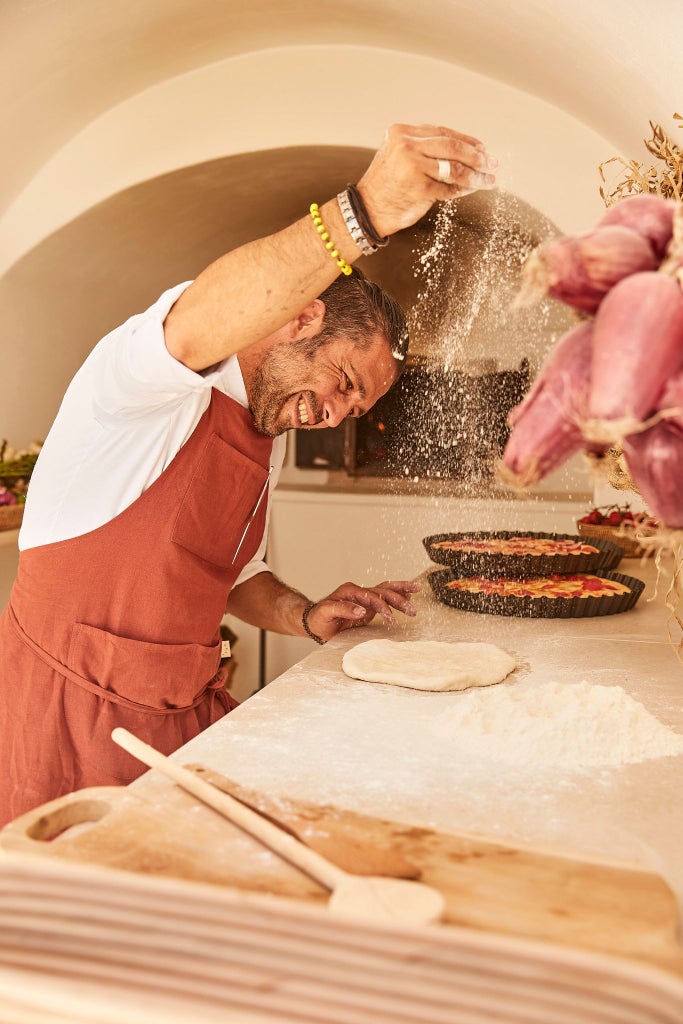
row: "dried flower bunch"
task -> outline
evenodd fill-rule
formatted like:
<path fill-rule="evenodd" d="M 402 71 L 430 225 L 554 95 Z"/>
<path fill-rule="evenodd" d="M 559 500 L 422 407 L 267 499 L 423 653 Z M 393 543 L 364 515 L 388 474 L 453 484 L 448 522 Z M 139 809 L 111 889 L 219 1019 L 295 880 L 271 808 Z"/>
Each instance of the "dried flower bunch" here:
<path fill-rule="evenodd" d="M 683 201 L 683 150 L 666 135 L 662 127 L 651 121 L 652 138 L 643 140 L 647 150 L 659 163 L 648 167 L 635 160 L 625 161 L 620 157 L 613 157 L 599 165 L 599 172 L 603 183 L 607 184 L 606 167 L 611 164 L 618 164 L 623 170 L 623 177 L 607 191 L 606 187 L 600 186 L 600 194 L 607 208 L 629 195 L 648 193 L 660 195 L 668 199 Z M 683 115 L 677 113 L 673 114 L 674 120 L 683 121 Z"/>
<path fill-rule="evenodd" d="M 600 194 L 606 206 L 610 207 L 626 196 L 647 193 L 655 194 L 683 202 L 683 150 L 666 135 L 662 127 L 651 121 L 652 138 L 643 140 L 646 150 L 660 163 L 647 167 L 635 160 L 625 161 L 619 157 L 610 158 L 598 167 L 603 184 L 608 182 L 604 169 L 611 164 L 621 165 L 623 176 L 608 192 L 605 187 L 600 186 Z M 637 487 L 631 479 L 620 448 L 615 446 L 608 453 L 601 468 L 616 489 L 628 489 L 637 492 Z M 683 122 L 683 115 L 674 112 L 673 119 Z"/>
<path fill-rule="evenodd" d="M 626 177 L 604 199 L 608 207 L 590 231 L 545 242 L 531 255 L 524 269 L 518 304 L 529 305 L 548 295 L 581 312 L 583 319 L 562 337 L 551 350 L 524 401 L 510 412 L 511 435 L 501 461 L 500 476 L 518 486 L 532 486 L 580 449 L 593 459 L 609 462 L 610 474 L 635 485 L 654 515 L 671 530 L 683 531 L 683 499 L 679 484 L 683 465 L 683 152 L 668 139 L 660 127 L 651 123 L 654 138 L 645 144 L 664 166 L 644 171 L 636 161 L 626 164 Z"/>
<path fill-rule="evenodd" d="M 639 493 L 637 487 L 630 474 L 622 449 L 618 446 L 613 446 L 600 459 L 590 463 L 591 469 L 600 472 L 608 481 L 614 489 Z"/>
<path fill-rule="evenodd" d="M 0 445 L 0 506 L 7 506 L 24 503 L 29 481 L 42 446 L 43 441 L 33 441 L 26 450 L 16 451 L 8 444 L 7 440 L 1 440 Z"/>

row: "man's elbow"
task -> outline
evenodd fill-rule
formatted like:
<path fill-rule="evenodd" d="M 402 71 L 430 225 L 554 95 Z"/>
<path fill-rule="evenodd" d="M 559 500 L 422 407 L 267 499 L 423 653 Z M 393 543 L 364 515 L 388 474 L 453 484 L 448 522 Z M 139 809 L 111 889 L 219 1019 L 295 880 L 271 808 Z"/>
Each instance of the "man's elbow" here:
<path fill-rule="evenodd" d="M 163 328 L 166 349 L 173 358 L 190 369 L 197 372 L 205 369 L 207 365 L 202 357 L 201 348 L 197 341 L 198 336 L 194 318 L 188 316 L 183 302 L 184 294 L 174 305 L 165 318 Z"/>

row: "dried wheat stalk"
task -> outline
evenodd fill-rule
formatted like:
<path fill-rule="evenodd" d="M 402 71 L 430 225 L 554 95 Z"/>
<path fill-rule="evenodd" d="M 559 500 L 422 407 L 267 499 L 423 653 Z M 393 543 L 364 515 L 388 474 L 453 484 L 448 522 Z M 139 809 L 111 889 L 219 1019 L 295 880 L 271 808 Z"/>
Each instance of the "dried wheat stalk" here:
<path fill-rule="evenodd" d="M 603 184 L 608 185 L 608 179 L 604 169 L 611 164 L 615 164 L 622 168 L 623 172 L 621 179 L 607 190 L 604 186 L 600 186 L 600 194 L 607 207 L 630 195 L 645 193 L 659 194 L 669 199 L 683 200 L 683 150 L 667 136 L 661 126 L 649 121 L 653 137 L 643 140 L 647 151 L 659 161 L 658 165 L 647 166 L 635 160 L 626 161 L 619 157 L 613 157 L 599 165 L 599 171 Z M 683 121 L 683 115 L 677 113 L 673 114 L 674 120 Z"/>

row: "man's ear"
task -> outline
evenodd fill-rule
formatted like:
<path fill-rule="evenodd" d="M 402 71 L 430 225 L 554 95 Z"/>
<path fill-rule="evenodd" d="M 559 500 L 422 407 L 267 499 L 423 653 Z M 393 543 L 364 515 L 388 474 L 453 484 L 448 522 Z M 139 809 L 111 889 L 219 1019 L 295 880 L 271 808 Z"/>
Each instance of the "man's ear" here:
<path fill-rule="evenodd" d="M 312 337 L 319 333 L 322 327 L 326 311 L 325 303 L 321 299 L 317 298 L 313 300 L 293 319 L 292 324 L 294 331 L 294 339 L 299 340 Z"/>

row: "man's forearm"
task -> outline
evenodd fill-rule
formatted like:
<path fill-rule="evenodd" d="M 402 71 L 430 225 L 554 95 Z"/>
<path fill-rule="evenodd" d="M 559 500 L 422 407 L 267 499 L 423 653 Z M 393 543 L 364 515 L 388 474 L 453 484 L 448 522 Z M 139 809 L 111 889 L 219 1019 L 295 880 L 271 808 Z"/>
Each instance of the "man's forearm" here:
<path fill-rule="evenodd" d="M 226 610 L 251 625 L 287 635 L 303 636 L 307 635 L 321 643 L 331 639 L 342 630 L 370 623 L 377 613 L 389 624 L 393 619 L 393 608 L 413 617 L 415 612 L 410 600 L 411 595 L 420 590 L 420 584 L 408 581 L 387 581 L 372 587 L 363 587 L 349 582 L 343 584 L 330 594 L 314 603 L 307 617 L 308 631 L 303 625 L 303 612 L 311 602 L 305 596 L 282 582 L 270 572 L 262 572 L 232 590 Z"/>
<path fill-rule="evenodd" d="M 340 269 L 325 247 L 324 238 L 348 265 L 358 260 L 361 252 L 350 234 L 336 198 L 323 202 L 319 210 L 323 223 L 316 226 L 308 215 L 280 231 L 239 248 L 212 263 L 179 298 L 164 322 L 165 342 L 172 356 L 193 370 L 202 370 L 258 342 L 291 321 L 337 277 Z M 482 143 L 472 137 L 434 126 L 393 125 L 357 186 L 376 233 L 388 236 L 417 222 L 436 201 L 495 185 L 494 175 L 486 173 L 497 163 L 488 157 Z M 317 203 L 322 197 L 310 196 Z"/>
<path fill-rule="evenodd" d="M 228 613 L 250 624 L 270 631 L 287 635 L 306 635 L 302 619 L 303 612 L 309 601 L 305 596 L 282 582 L 270 572 L 262 572 L 233 589 L 228 599 L 227 608 Z"/>
<path fill-rule="evenodd" d="M 203 271 L 183 294 L 170 312 L 165 323 L 166 345 L 173 356 L 191 369 L 202 370 L 260 340 L 286 323 L 326 289 L 339 274 L 336 264 L 327 251 L 310 217 L 305 216 L 280 232 L 247 244 L 221 257 Z M 345 225 L 335 199 L 321 206 L 321 213 L 336 245 L 347 262 L 354 262 L 361 255 Z"/>

